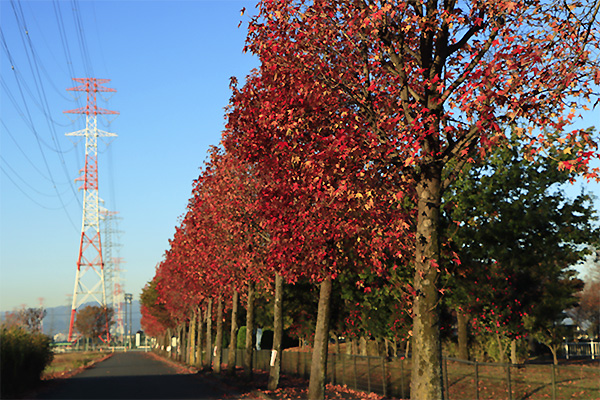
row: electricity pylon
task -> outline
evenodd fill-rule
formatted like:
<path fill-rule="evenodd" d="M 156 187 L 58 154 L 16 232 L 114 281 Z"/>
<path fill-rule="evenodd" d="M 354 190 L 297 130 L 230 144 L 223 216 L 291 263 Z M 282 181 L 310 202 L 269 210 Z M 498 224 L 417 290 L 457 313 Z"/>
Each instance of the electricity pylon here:
<path fill-rule="evenodd" d="M 103 247 L 102 245 L 105 276 L 105 281 L 107 296 L 107 304 L 111 304 L 114 313 L 113 314 L 115 325 L 110 332 L 112 337 L 118 336 L 123 340 L 124 333 L 123 314 L 123 304 L 124 300 L 121 282 L 121 270 L 120 266 L 124 261 L 119 257 L 115 257 L 113 250 L 118 254 L 120 246 L 119 239 L 121 232 L 116 225 L 121 218 L 118 216 L 118 212 L 105 210 L 100 212 L 104 228 L 103 233 Z"/>
<path fill-rule="evenodd" d="M 99 137 L 116 137 L 116 134 L 103 131 L 97 128 L 97 115 L 102 114 L 118 115 L 120 113 L 97 107 L 96 98 L 98 92 L 116 92 L 116 90 L 102 86 L 102 84 L 111 81 L 107 79 L 85 78 L 72 78 L 83 85 L 66 89 L 72 91 L 86 92 L 87 96 L 86 107 L 65 111 L 63 113 L 86 114 L 86 125 L 85 129 L 65 134 L 69 136 L 78 136 L 85 137 L 86 144 L 85 151 L 85 167 L 80 171 L 83 175 L 75 180 L 82 181 L 82 186 L 78 189 L 83 190 L 83 213 L 80 245 L 72 303 L 68 340 L 72 341 L 75 316 L 77 308 L 91 297 L 98 302 L 105 311 L 106 329 L 106 338 L 100 338 L 109 341 L 106 294 L 100 232 L 100 199 L 98 195 L 98 149 L 97 144 Z"/>

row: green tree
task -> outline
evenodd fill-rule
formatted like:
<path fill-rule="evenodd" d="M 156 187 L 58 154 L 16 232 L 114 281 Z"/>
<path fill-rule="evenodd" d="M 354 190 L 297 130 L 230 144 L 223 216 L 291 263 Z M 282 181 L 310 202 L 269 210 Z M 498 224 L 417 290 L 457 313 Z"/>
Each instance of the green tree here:
<path fill-rule="evenodd" d="M 75 323 L 76 330 L 84 337 L 89 338 L 93 341 L 97 338 L 107 337 L 111 325 L 114 324 L 113 317 L 114 311 L 112 308 L 97 306 L 86 306 L 77 312 Z"/>
<path fill-rule="evenodd" d="M 448 232 L 463 264 L 462 274 L 454 274 L 451 278 L 455 296 L 451 301 L 460 306 L 462 311 L 471 314 L 473 325 L 496 336 L 500 360 L 504 359 L 507 343 L 525 335 L 525 321 L 529 332 L 555 352 L 563 312 L 577 303 L 576 293 L 581 290 L 582 284 L 571 267 L 582 259 L 589 251 L 587 245 L 599 241 L 599 230 L 593 226 L 598 219 L 589 194 L 582 193 L 572 200 L 565 195 L 564 187 L 573 177 L 571 173 L 557 167 L 564 151 L 558 150 L 546 156 L 528 160 L 522 156 L 522 150 L 514 140 L 505 147 L 500 147 L 492 153 L 485 164 L 472 166 L 467 173 L 458 180 L 447 198 L 446 212 L 448 223 Z"/>

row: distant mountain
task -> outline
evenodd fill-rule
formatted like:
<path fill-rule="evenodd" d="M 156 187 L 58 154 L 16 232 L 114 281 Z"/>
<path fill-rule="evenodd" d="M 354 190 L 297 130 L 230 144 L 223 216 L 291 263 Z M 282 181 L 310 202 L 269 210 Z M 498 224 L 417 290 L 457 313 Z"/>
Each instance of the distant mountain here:
<path fill-rule="evenodd" d="M 71 306 L 59 306 L 53 307 L 45 308 L 47 312 L 46 316 L 43 320 L 43 329 L 46 334 L 53 336 L 59 333 L 68 334 L 70 321 L 71 310 Z M 141 318 L 140 305 L 139 301 L 132 301 L 132 308 L 131 316 L 132 322 L 132 332 L 136 332 L 141 329 L 140 320 Z M 80 308 L 90 305 L 95 305 L 98 303 L 91 302 L 82 305 Z M 5 314 L 2 310 L 0 320 L 4 319 Z M 130 314 L 129 308 L 126 313 Z M 123 319 L 125 323 L 125 317 L 123 314 Z M 129 314 L 126 319 L 129 320 Z"/>

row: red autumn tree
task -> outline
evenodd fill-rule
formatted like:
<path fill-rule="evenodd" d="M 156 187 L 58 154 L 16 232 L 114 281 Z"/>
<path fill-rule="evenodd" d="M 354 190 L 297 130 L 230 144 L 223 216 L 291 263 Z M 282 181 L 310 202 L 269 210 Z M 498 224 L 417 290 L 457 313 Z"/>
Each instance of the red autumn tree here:
<path fill-rule="evenodd" d="M 262 175 L 264 184 L 259 199 L 264 211 L 264 224 L 270 235 L 266 264 L 292 282 L 301 277 L 306 277 L 321 285 L 310 385 L 313 391 L 322 392 L 324 384 L 331 289 L 331 281 L 341 273 L 367 265 L 374 273 L 384 274 L 391 265 L 383 261 L 387 257 L 401 258 L 410 246 L 398 244 L 398 237 L 410 237 L 410 217 L 400 203 L 410 197 L 409 176 L 398 179 L 397 167 L 369 161 L 390 148 L 382 143 L 362 124 L 358 124 L 350 106 L 338 102 L 340 96 L 329 96 L 323 93 L 307 94 L 312 81 L 310 76 L 301 73 L 279 75 L 278 69 L 265 68 L 250 77 L 243 88 L 234 90 L 224 142 L 228 152 L 251 164 Z"/>
<path fill-rule="evenodd" d="M 160 303 L 157 288 L 157 277 L 155 276 L 152 280 L 145 285 L 140 296 L 142 320 L 141 321 L 142 328 L 147 335 L 154 337 L 162 337 L 168 328 L 172 328 L 173 326 L 170 316 L 164 305 Z"/>
<path fill-rule="evenodd" d="M 259 14 L 250 24 L 247 48 L 259 56 L 262 62 L 261 75 L 271 75 L 270 87 L 279 87 L 281 99 L 262 100 L 246 106 L 265 110 L 253 114 L 255 124 L 269 117 L 273 134 L 269 137 L 257 135 L 249 124 L 246 128 L 253 141 L 248 151 L 261 151 L 264 147 L 288 149 L 282 141 L 288 131 L 304 130 L 307 141 L 326 132 L 330 143 L 353 135 L 342 136 L 334 127 L 355 125 L 367 129 L 371 136 L 355 146 L 364 150 L 373 140 L 389 145 L 386 152 L 367 155 L 374 164 L 404 166 L 416 180 L 417 216 L 414 286 L 414 352 L 411 397 L 422 399 L 443 398 L 439 331 L 440 233 L 440 207 L 443 193 L 470 158 L 484 157 L 505 133 L 508 124 L 527 127 L 519 132 L 528 153 L 541 152 L 557 143 L 591 142 L 590 134 L 577 130 L 565 131 L 585 101 L 593 98 L 592 82 L 599 83 L 597 14 L 600 2 L 482 1 L 348 1 L 262 0 L 258 4 Z M 561 167 L 588 173 L 588 163 L 597 153 L 574 150 L 571 159 L 561 162 Z M 323 109 L 323 104 L 313 105 L 320 97 L 339 108 L 339 113 Z M 308 125 L 303 122 L 307 116 L 322 113 L 323 120 Z M 252 84 L 249 91 L 258 96 L 265 88 Z M 311 387 L 309 398 L 319 398 L 323 393 Z M 323 177 L 317 174 L 311 181 L 322 185 Z M 271 100 L 280 107 L 271 110 Z M 553 132 L 568 132 L 560 137 Z M 295 83 L 289 77 L 300 77 Z M 298 168 L 289 163 L 286 168 Z"/>
<path fill-rule="evenodd" d="M 253 293 L 255 287 L 269 288 L 273 286 L 274 274 L 266 269 L 264 262 L 269 236 L 264 229 L 262 218 L 257 202 L 257 194 L 262 185 L 260 177 L 248 165 L 215 147 L 210 150 L 210 157 L 204 172 L 195 184 L 194 197 L 196 204 L 192 209 L 195 214 L 201 213 L 203 218 L 210 224 L 203 229 L 204 234 L 211 234 L 210 240 L 205 244 L 212 249 L 210 258 L 218 288 L 225 288 L 233 301 L 239 294 L 246 301 L 247 315 L 246 323 L 248 331 L 253 331 Z M 246 374 L 251 375 L 253 350 L 252 335 L 247 335 L 245 366 Z M 235 348 L 234 334 L 230 343 L 231 356 Z M 232 325 L 237 317 L 232 314 Z M 235 360 L 230 359 L 232 369 Z"/>

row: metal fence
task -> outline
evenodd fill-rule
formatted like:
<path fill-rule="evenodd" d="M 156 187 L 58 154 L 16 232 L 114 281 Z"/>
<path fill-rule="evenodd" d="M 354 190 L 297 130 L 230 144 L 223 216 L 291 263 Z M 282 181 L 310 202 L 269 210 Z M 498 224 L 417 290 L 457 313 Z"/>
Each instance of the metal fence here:
<path fill-rule="evenodd" d="M 600 368 L 587 366 L 571 366 L 546 364 L 542 365 L 530 364 L 518 365 L 494 363 L 480 363 L 448 358 L 443 359 L 443 377 L 445 397 L 452 400 L 507 399 L 512 400 L 546 398 L 555 400 L 565 398 L 595 399 L 600 398 Z M 402 358 L 388 358 L 376 356 L 364 356 L 330 353 L 328 357 L 327 378 L 329 383 L 344 385 L 352 389 L 367 392 L 374 392 L 390 398 L 408 399 L 410 391 L 411 360 Z M 310 374 L 311 352 L 295 352 L 285 351 L 282 356 L 282 373 L 308 379 Z M 255 351 L 253 359 L 253 369 L 268 371 L 271 358 L 271 350 Z M 244 363 L 244 351 L 240 350 L 236 352 L 236 365 L 242 367 Z M 223 351 L 222 363 L 227 361 L 227 350 Z"/>
<path fill-rule="evenodd" d="M 575 357 L 589 357 L 593 359 L 600 357 L 600 342 L 595 342 L 588 342 L 566 343 L 564 345 L 564 352 L 567 359 Z"/>

